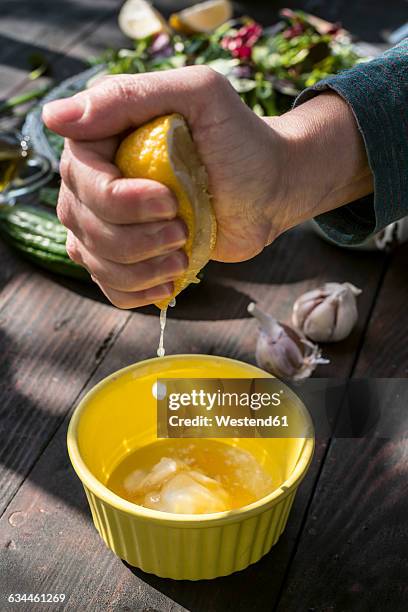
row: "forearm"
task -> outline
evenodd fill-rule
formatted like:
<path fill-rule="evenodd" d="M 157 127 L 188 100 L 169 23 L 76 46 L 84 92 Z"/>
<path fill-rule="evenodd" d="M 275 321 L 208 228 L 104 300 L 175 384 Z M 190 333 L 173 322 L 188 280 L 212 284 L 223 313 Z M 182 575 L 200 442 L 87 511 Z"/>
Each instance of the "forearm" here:
<path fill-rule="evenodd" d="M 316 97 L 280 117 L 267 119 L 268 123 L 281 139 L 283 154 L 280 162 L 282 166 L 280 191 L 283 205 L 272 213 L 278 215 L 275 224 L 281 226 L 279 231 L 283 231 L 301 222 L 349 203 L 368 194 L 373 191 L 373 178 L 369 167 L 363 140 L 351 109 L 345 101 L 335 93 L 327 92 Z"/>
<path fill-rule="evenodd" d="M 372 61 L 359 63 L 353 68 L 323 80 L 300 94 L 295 103 L 297 107 L 302 106 L 310 110 L 309 101 L 330 93 L 346 111 L 351 110 L 349 116 L 354 117 L 359 132 L 353 130 L 349 142 L 349 160 L 344 159 L 344 144 L 347 140 L 347 130 L 344 134 L 336 121 L 330 121 L 334 134 L 339 140 L 337 164 L 339 175 L 347 177 L 346 169 L 356 169 L 356 159 L 355 136 L 362 135 L 360 142 L 364 147 L 372 177 L 372 194 L 363 199 L 366 184 L 363 176 L 356 171 L 354 180 L 348 183 L 351 193 L 340 186 L 332 203 L 336 206 L 336 200 L 347 199 L 346 205 L 332 208 L 316 216 L 316 221 L 327 236 L 336 242 L 346 245 L 356 245 L 364 243 L 371 236 L 408 214 L 408 190 L 407 171 L 408 147 L 407 128 L 408 114 L 407 110 L 408 88 L 408 38 Z M 322 162 L 321 176 L 332 167 L 329 157 L 327 162 Z M 347 126 L 352 127 L 353 122 L 339 123 Z"/>

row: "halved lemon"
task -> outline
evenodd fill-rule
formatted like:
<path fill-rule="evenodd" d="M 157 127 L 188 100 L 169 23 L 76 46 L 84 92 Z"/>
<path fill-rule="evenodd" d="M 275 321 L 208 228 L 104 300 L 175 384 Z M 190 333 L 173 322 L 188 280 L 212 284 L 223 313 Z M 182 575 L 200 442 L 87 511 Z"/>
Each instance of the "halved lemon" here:
<path fill-rule="evenodd" d="M 184 248 L 189 260 L 187 271 L 174 281 L 174 293 L 168 299 L 156 304 L 160 308 L 166 308 L 171 300 L 181 292 L 190 282 L 197 282 L 197 275 L 209 260 L 216 241 L 216 222 L 208 191 L 207 173 L 200 160 L 196 147 L 185 119 L 180 114 L 172 114 L 157 118 L 134 131 L 122 141 L 116 155 L 115 162 L 125 178 L 146 178 L 160 182 L 172 190 L 178 201 L 178 216 L 185 222 L 188 232 L 188 238 Z"/>
<path fill-rule="evenodd" d="M 168 30 L 167 23 L 163 17 L 150 3 L 145 0 L 127 0 L 122 7 L 119 13 L 118 20 L 119 27 L 125 35 L 133 39 L 140 39 L 160 33 Z"/>
<path fill-rule="evenodd" d="M 210 32 L 217 28 L 232 17 L 233 11 L 232 3 L 228 0 L 209 0 L 189 7 L 170 16 L 169 23 L 174 30 L 188 34 L 193 33 L 206 32 Z"/>

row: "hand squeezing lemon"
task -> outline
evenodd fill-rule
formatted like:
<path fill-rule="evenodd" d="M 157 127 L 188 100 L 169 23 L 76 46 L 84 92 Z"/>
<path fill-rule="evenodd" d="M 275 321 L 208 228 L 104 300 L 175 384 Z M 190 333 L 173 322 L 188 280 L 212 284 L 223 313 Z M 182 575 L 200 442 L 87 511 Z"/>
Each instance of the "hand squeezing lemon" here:
<path fill-rule="evenodd" d="M 177 113 L 157 118 L 134 131 L 122 141 L 116 155 L 115 162 L 125 178 L 144 178 L 158 181 L 172 190 L 178 201 L 178 217 L 182 219 L 187 226 L 188 236 L 184 249 L 189 261 L 187 269 L 182 276 L 175 280 L 173 294 L 166 300 L 156 304 L 161 309 L 166 308 L 171 300 L 176 296 L 189 284 L 197 281 L 197 275 L 209 260 L 216 241 L 216 222 L 209 195 L 206 172 L 201 162 L 187 124 L 183 117 Z"/>

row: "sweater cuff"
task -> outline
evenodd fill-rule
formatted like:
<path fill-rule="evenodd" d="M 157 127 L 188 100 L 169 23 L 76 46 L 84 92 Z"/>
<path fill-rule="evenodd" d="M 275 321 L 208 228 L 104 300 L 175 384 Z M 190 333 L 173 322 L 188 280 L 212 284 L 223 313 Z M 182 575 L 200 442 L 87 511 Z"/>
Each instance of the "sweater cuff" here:
<path fill-rule="evenodd" d="M 326 90 L 332 90 L 342 97 L 349 105 L 354 115 L 365 145 L 369 164 L 374 178 L 374 194 L 319 216 L 315 220 L 330 239 L 342 245 L 358 245 L 367 240 L 371 235 L 380 231 L 389 224 L 408 214 L 408 193 L 407 182 L 404 176 L 404 152 L 408 150 L 401 124 L 405 121 L 406 107 L 404 79 L 408 77 L 407 42 L 404 42 L 373 61 L 359 64 L 354 68 L 324 80 L 302 92 L 293 105 L 297 106 Z"/>

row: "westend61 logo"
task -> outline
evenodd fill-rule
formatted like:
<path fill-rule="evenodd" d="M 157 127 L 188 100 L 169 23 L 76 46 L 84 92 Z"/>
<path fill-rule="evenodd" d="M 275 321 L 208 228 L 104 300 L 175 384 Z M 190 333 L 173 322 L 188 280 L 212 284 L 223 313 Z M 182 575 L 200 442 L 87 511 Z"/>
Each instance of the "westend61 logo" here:
<path fill-rule="evenodd" d="M 305 423 L 299 416 L 303 406 L 295 394 L 278 379 L 160 379 L 154 387 L 153 392 L 157 400 L 157 416 L 158 438 L 171 437 L 305 437 L 304 424 L 300 431 L 299 422 Z"/>

